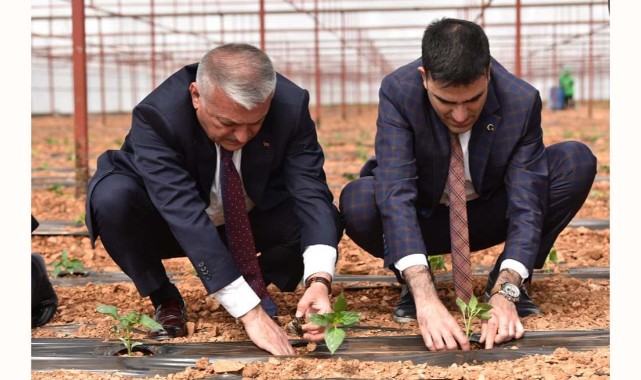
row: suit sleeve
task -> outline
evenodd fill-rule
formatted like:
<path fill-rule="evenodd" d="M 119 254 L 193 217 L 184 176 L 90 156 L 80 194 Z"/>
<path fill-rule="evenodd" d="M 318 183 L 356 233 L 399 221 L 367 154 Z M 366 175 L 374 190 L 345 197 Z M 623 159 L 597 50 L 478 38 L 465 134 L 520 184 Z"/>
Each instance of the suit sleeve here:
<path fill-rule="evenodd" d="M 541 241 L 543 220 L 548 204 L 549 183 L 548 172 L 548 164 L 542 137 L 541 118 L 541 99 L 537 93 L 529 107 L 525 127 L 522 135 L 509 162 L 505 178 L 505 183 L 508 200 L 507 210 L 508 230 L 505 245 L 506 259 L 513 259 L 519 261 L 528 269 L 532 271 Z"/>
<path fill-rule="evenodd" d="M 295 129 L 287 146 L 284 161 L 284 171 L 287 189 L 294 199 L 294 211 L 301 223 L 301 243 L 302 247 L 318 244 L 323 244 L 336 248 L 338 239 L 335 216 L 332 209 L 333 196 L 327 185 L 325 173 L 323 169 L 324 161 L 324 154 L 318 141 L 315 126 L 308 111 L 309 93 L 304 91 Z"/>
<path fill-rule="evenodd" d="M 136 107 L 133 114 L 133 124 L 131 134 L 131 140 L 134 147 L 134 160 L 141 174 L 150 199 L 168 225 L 179 244 L 196 269 L 208 293 L 210 294 L 224 287 L 240 276 L 240 272 L 232 260 L 231 255 L 219 237 L 216 228 L 205 212 L 206 206 L 199 196 L 196 183 L 185 167 L 184 160 L 176 138 L 171 127 L 160 111 L 148 104 L 143 104 Z"/>
<path fill-rule="evenodd" d="M 417 168 L 413 150 L 414 144 L 414 133 L 404 114 L 405 110 L 401 108 L 402 91 L 397 80 L 393 76 L 388 76 L 383 80 L 379 94 L 379 113 L 377 121 L 377 130 L 375 142 L 375 152 L 378 163 L 378 167 L 374 171 L 374 179 L 375 197 L 382 221 L 386 246 L 385 265 L 390 266 L 401 258 L 410 254 L 426 254 L 426 250 L 418 223 L 415 204 L 417 197 Z"/>

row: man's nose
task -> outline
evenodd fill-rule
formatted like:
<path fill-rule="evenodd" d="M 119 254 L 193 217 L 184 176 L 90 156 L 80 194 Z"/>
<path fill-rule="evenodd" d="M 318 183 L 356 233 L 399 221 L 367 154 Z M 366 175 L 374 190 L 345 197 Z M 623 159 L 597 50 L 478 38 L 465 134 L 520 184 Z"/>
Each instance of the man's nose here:
<path fill-rule="evenodd" d="M 466 120 L 468 115 L 467 108 L 463 105 L 455 105 L 452 114 L 452 116 L 456 122 L 462 122 Z"/>
<path fill-rule="evenodd" d="M 242 143 L 243 144 L 247 143 L 253 136 L 249 128 L 247 127 L 238 127 L 235 132 L 234 136 L 238 142 Z"/>

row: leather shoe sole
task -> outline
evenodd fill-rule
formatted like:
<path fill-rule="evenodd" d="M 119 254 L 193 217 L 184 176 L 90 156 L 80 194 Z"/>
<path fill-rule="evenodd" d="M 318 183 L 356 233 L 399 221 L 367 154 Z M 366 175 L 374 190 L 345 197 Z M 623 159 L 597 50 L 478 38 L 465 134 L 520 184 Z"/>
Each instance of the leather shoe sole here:
<path fill-rule="evenodd" d="M 169 299 L 159 305 L 156 309 L 154 319 L 163 326 L 164 330 L 152 330 L 147 335 L 148 339 L 165 340 L 185 336 L 187 332 L 186 325 L 186 316 L 184 304 L 181 300 Z"/>

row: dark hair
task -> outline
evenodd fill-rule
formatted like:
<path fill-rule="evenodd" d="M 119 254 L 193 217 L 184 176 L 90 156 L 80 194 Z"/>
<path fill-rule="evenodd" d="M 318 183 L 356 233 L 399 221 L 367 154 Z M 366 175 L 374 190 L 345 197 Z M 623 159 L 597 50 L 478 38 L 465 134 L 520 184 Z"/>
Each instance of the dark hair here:
<path fill-rule="evenodd" d="M 466 85 L 473 82 L 483 75 L 487 76 L 490 62 L 489 42 L 485 33 L 481 27 L 475 23 L 458 19 L 442 18 L 431 23 L 425 30 L 422 41 L 422 63 L 427 76 L 433 80 L 445 82 L 446 86 L 453 85 Z"/>

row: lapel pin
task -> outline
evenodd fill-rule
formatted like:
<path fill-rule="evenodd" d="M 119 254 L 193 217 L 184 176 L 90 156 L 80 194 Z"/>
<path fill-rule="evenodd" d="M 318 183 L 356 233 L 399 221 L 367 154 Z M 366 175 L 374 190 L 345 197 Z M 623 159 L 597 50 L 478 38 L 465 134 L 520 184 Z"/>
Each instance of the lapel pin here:
<path fill-rule="evenodd" d="M 267 141 L 263 141 L 262 144 L 264 148 L 270 148 L 270 143 Z"/>
<path fill-rule="evenodd" d="M 486 128 L 489 131 L 494 131 L 495 129 L 494 125 L 492 124 L 488 124 Z"/>

